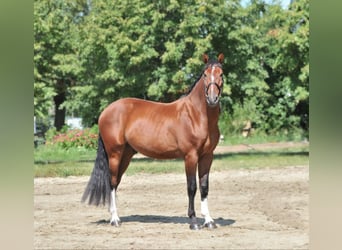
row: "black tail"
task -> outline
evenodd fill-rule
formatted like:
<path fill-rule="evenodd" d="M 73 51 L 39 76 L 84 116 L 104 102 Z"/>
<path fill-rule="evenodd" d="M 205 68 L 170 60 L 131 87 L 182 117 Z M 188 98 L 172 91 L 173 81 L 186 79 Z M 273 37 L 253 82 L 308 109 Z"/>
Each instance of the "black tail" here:
<path fill-rule="evenodd" d="M 88 204 L 97 206 L 101 203 L 106 206 L 106 203 L 110 204 L 110 195 L 111 191 L 109 167 L 107 154 L 105 150 L 102 138 L 99 133 L 97 155 L 94 167 L 90 178 L 86 188 L 82 197 L 82 202 L 85 202 L 89 198 Z"/>

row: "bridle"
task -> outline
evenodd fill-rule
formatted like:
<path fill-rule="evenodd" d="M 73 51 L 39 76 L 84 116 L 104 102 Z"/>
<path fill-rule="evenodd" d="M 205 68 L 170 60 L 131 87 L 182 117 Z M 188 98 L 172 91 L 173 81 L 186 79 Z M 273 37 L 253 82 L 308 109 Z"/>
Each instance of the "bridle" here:
<path fill-rule="evenodd" d="M 216 87 L 219 91 L 218 96 L 220 96 L 222 92 L 223 86 L 223 84 L 220 86 L 215 82 L 210 82 L 207 87 L 205 84 L 204 88 L 205 86 L 205 93 L 206 97 L 210 97 L 209 96 L 208 92 L 211 85 L 215 85 Z M 223 82 L 223 80 L 221 81 Z"/>
<path fill-rule="evenodd" d="M 223 88 L 223 77 L 221 76 L 222 83 L 221 86 L 216 82 L 214 81 L 209 82 L 209 84 L 208 85 L 204 84 L 205 91 L 205 95 L 208 102 L 209 96 L 209 90 L 212 84 L 213 85 L 218 89 L 218 92 L 219 90 L 217 97 L 218 95 L 218 99 L 221 94 L 223 89 Z M 221 65 L 217 64 L 214 65 L 216 66 L 217 66 L 222 69 Z M 213 65 L 209 65 L 205 70 L 210 66 L 212 67 Z M 203 73 L 205 77 L 206 79 L 206 77 L 205 73 Z"/>

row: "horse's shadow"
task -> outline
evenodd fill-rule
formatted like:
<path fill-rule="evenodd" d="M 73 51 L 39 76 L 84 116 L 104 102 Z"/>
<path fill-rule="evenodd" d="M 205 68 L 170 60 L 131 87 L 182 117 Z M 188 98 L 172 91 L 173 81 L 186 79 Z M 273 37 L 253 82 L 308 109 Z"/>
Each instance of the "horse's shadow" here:
<path fill-rule="evenodd" d="M 122 223 L 130 222 L 149 223 L 158 223 L 177 224 L 189 224 L 190 220 L 188 217 L 174 216 L 149 215 L 131 215 L 129 216 L 124 216 L 120 218 Z M 221 217 L 217 218 L 214 218 L 215 223 L 220 227 L 227 226 L 231 225 L 235 223 L 235 220 L 229 219 L 225 219 Z M 93 222 L 93 223 L 98 225 L 105 224 L 109 224 L 109 220 L 98 220 L 100 221 Z M 204 219 L 202 218 L 198 218 L 198 223 L 202 224 L 204 223 Z"/>

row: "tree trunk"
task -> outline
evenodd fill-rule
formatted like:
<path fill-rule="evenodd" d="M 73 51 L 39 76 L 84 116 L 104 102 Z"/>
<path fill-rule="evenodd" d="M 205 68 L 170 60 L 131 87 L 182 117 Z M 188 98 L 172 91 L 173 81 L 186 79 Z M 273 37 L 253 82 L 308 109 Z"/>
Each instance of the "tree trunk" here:
<path fill-rule="evenodd" d="M 56 127 L 57 131 L 60 131 L 65 124 L 65 118 L 66 112 L 65 108 L 62 108 L 61 110 L 60 106 L 66 99 L 65 88 L 61 86 L 60 90 L 56 96 L 54 97 L 55 109 L 55 115 L 54 126 Z M 62 81 L 58 83 L 63 86 L 64 85 L 63 81 Z"/>

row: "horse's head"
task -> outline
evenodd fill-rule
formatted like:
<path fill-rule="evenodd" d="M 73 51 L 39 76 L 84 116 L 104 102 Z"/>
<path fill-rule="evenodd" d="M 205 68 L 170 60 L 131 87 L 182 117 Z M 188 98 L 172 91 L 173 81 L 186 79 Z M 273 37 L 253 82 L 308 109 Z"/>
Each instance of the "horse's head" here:
<path fill-rule="evenodd" d="M 206 67 L 203 73 L 204 82 L 205 94 L 207 103 L 210 107 L 214 107 L 218 105 L 220 96 L 223 88 L 223 74 L 222 65 L 224 58 L 224 56 L 221 52 L 218 57 L 217 61 L 209 62 L 209 59 L 208 55 L 204 54 L 203 56 L 203 60 L 206 64 Z"/>

